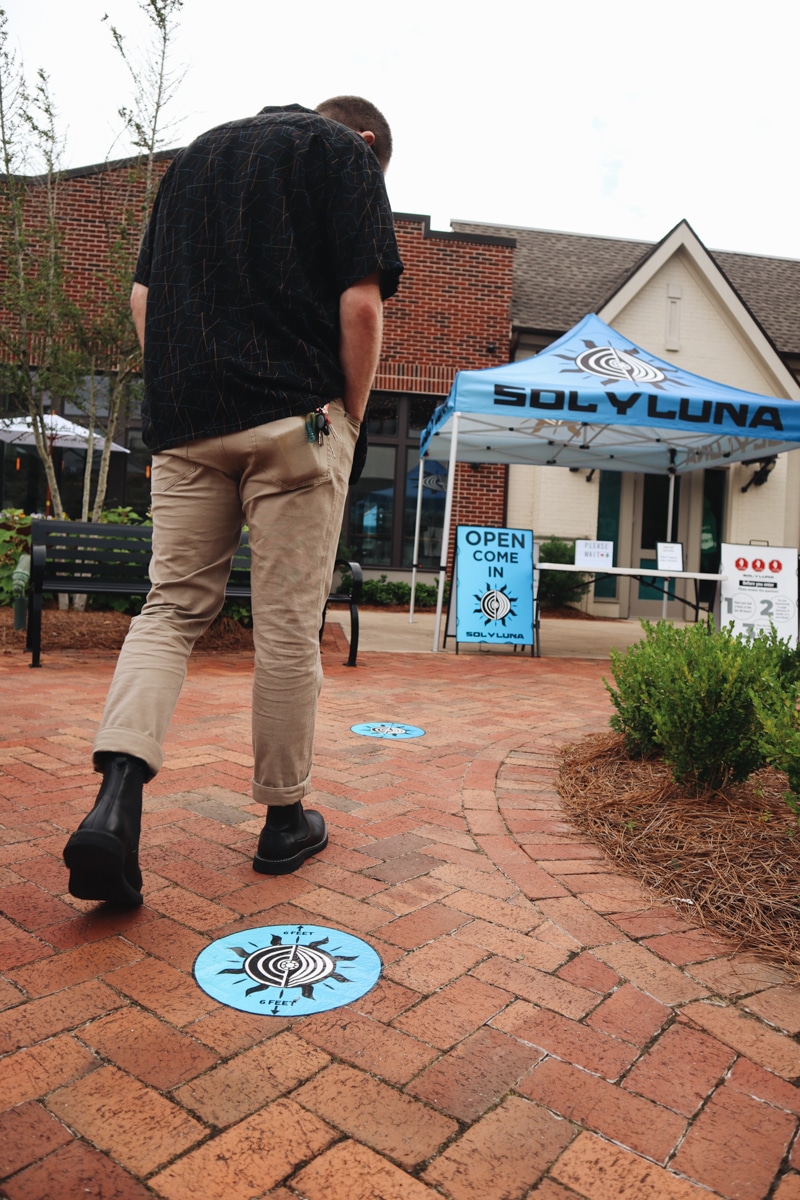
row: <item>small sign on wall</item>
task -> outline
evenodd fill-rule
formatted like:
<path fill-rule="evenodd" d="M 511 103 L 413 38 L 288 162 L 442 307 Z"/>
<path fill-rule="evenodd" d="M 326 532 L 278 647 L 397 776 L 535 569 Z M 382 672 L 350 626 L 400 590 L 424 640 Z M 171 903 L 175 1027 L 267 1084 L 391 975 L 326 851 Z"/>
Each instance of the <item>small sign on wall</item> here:
<path fill-rule="evenodd" d="M 656 544 L 657 558 L 657 570 L 668 572 L 684 572 L 683 543 L 659 542 Z"/>
<path fill-rule="evenodd" d="M 580 540 L 575 541 L 575 565 L 593 570 L 601 570 L 605 567 L 613 566 L 614 541 Z"/>
<path fill-rule="evenodd" d="M 721 580 L 719 627 L 733 625 L 734 633 L 750 637 L 774 628 L 780 638 L 796 649 L 798 637 L 798 549 L 792 548 L 722 543 L 720 573 L 728 578 Z"/>

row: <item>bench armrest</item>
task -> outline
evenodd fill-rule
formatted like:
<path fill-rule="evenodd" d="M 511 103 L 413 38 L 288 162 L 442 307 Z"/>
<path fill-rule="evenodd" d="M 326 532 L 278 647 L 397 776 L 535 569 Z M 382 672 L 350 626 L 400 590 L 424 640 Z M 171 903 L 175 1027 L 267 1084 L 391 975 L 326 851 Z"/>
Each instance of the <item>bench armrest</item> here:
<path fill-rule="evenodd" d="M 351 600 L 354 605 L 360 603 L 362 595 L 363 577 L 363 573 L 360 563 L 342 558 L 336 558 L 334 569 L 338 568 L 342 568 L 346 570 L 351 574 L 353 581 L 353 586 L 351 594 Z"/>

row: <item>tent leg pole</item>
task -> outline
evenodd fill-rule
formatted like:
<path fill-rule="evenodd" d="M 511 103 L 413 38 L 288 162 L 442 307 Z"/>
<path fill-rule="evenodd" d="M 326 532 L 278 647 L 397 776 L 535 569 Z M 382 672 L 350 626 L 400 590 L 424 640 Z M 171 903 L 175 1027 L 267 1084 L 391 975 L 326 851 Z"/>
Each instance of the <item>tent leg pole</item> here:
<path fill-rule="evenodd" d="M 457 411 L 453 415 L 445 510 L 442 535 L 442 541 L 439 572 L 437 603 L 433 647 L 433 652 L 438 652 L 439 648 L 444 588 L 446 575 L 448 551 L 456 469 L 459 415 Z"/>
<path fill-rule="evenodd" d="M 418 489 L 415 524 L 415 531 L 413 551 L 411 587 L 409 614 L 409 623 L 413 623 L 415 603 L 415 595 L 420 533 L 422 505 L 424 459 L 420 457 L 419 466 Z"/>
<path fill-rule="evenodd" d="M 666 541 L 671 542 L 674 506 L 675 478 L 675 474 L 671 473 L 669 477 L 668 506 L 667 518 Z M 664 594 L 662 602 L 662 620 L 666 620 L 670 588 L 669 579 L 665 579 L 665 585 Z"/>

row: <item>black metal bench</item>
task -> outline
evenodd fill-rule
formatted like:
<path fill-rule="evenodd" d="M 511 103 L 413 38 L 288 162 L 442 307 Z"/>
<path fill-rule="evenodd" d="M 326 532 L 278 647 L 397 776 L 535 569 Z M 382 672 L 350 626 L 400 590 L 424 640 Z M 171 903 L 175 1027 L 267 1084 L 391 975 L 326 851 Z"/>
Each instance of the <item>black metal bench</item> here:
<path fill-rule="evenodd" d="M 31 524 L 31 582 L 29 598 L 26 649 L 32 653 L 31 667 L 40 667 L 43 595 L 65 593 L 146 596 L 150 588 L 148 572 L 152 549 L 152 527 L 50 520 L 33 520 Z M 328 605 L 332 603 L 348 604 L 350 611 L 350 645 L 347 666 L 356 667 L 359 633 L 358 604 L 361 597 L 362 573 L 358 563 L 337 559 L 335 568 L 351 572 L 353 580 L 352 593 L 332 592 L 328 597 L 322 615 L 320 634 L 321 639 Z M 251 598 L 249 534 L 244 531 L 233 561 L 225 593 L 226 598 Z"/>

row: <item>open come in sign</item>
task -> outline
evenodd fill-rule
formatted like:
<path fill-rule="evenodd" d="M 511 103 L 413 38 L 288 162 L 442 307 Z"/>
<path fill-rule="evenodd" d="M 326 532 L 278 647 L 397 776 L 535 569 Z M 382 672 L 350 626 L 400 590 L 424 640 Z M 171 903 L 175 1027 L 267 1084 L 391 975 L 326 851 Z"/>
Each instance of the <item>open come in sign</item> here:
<path fill-rule="evenodd" d="M 533 534 L 531 530 L 464 526 L 458 526 L 456 543 L 456 642 L 514 643 L 527 646 L 533 644 Z"/>

